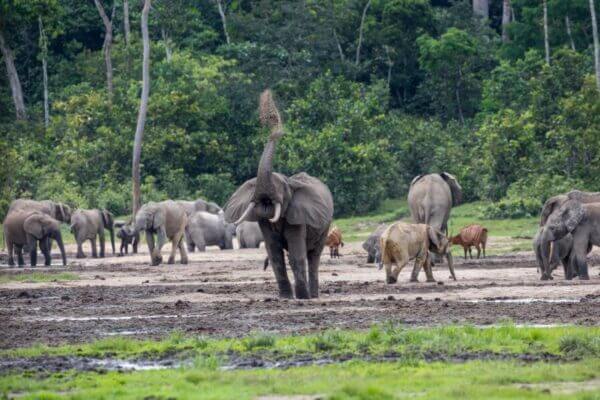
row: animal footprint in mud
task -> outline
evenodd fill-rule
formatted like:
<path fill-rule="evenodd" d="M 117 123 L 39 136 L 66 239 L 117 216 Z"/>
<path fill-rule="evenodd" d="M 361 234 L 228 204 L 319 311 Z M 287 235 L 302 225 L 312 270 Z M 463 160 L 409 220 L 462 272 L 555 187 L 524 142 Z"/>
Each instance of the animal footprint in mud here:
<path fill-rule="evenodd" d="M 175 303 L 175 307 L 178 308 L 186 308 L 190 307 L 190 302 L 188 301 L 181 300 L 177 300 Z"/>

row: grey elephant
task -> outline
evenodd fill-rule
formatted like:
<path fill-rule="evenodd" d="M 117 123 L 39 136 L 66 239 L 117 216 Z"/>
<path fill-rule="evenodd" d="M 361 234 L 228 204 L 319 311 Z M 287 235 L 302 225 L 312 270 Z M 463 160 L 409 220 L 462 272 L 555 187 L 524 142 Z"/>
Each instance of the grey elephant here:
<path fill-rule="evenodd" d="M 183 242 L 184 231 L 187 223 L 187 216 L 184 209 L 174 201 L 169 200 L 160 202 L 150 202 L 142 206 L 136 214 L 133 229 L 128 229 L 128 235 L 132 236 L 144 230 L 151 259 L 151 265 L 155 266 L 160 264 L 162 260 L 161 250 L 168 239 L 172 244 L 171 252 L 167 263 L 172 265 L 175 261 L 176 250 L 179 249 L 182 264 L 188 264 L 188 259 L 186 249 Z M 154 234 L 157 236 L 155 244 Z"/>
<path fill-rule="evenodd" d="M 388 225 L 384 224 L 380 224 L 374 232 L 370 234 L 368 238 L 363 242 L 362 246 L 365 251 L 367 251 L 367 264 L 375 263 L 379 264 L 381 260 L 380 240 L 379 240 L 383 232 L 384 232 Z"/>
<path fill-rule="evenodd" d="M 573 238 L 573 243 L 569 258 L 569 274 L 566 279 L 571 279 L 576 271 L 580 279 L 585 280 L 589 279 L 587 260 L 587 255 L 593 245 L 600 245 L 600 203 L 583 203 L 576 199 L 570 199 L 563 203 L 557 211 L 551 213 L 544 226 L 544 232 L 540 235 L 542 243 L 542 255 L 544 267 L 542 279 L 551 279 L 551 257 L 554 251 L 553 249 L 557 242 L 562 239 L 570 233 Z M 551 243 L 547 252 L 544 245 L 548 242 Z"/>
<path fill-rule="evenodd" d="M 183 200 L 176 200 L 176 202 L 183 207 L 189 220 L 197 211 L 202 211 L 217 215 L 223 213 L 223 210 L 216 203 L 207 201 L 202 199 L 198 199 L 193 201 Z M 195 252 L 195 246 L 193 242 L 190 238 L 189 233 L 187 227 L 186 228 L 184 236 L 187 247 L 188 252 Z"/>
<path fill-rule="evenodd" d="M 303 172 L 289 177 L 272 171 L 273 158 L 277 141 L 283 134 L 281 119 L 269 89 L 261 94 L 259 111 L 261 122 L 270 128 L 270 136 L 260 159 L 256 178 L 251 179 L 242 184 L 230 198 L 225 207 L 225 216 L 227 221 L 239 224 L 245 220 L 258 222 L 264 237 L 269 263 L 273 269 L 281 297 L 289 298 L 293 295 L 285 264 L 284 249 L 288 251 L 289 263 L 295 278 L 294 290 L 296 298 L 305 299 L 318 297 L 319 293 L 318 272 L 321 255 L 333 216 L 333 199 L 328 187 L 319 180 Z"/>
<path fill-rule="evenodd" d="M 191 242 L 202 252 L 206 250 L 206 246 L 217 246 L 222 250 L 228 250 L 233 249 L 233 238 L 236 232 L 236 228 L 234 224 L 225 222 L 223 215 L 215 215 L 208 212 L 200 211 L 193 214 L 187 225 L 187 228 Z"/>
<path fill-rule="evenodd" d="M 579 207 L 562 207 L 568 203 L 571 205 L 580 205 L 600 202 L 600 192 L 583 192 L 576 189 L 565 194 L 554 196 L 547 200 L 542 209 L 540 217 L 540 225 L 543 229 L 538 236 L 539 245 L 542 261 L 542 269 L 541 280 L 545 280 L 552 279 L 551 258 L 553 244 L 560 240 L 573 230 L 579 222 L 583 215 L 575 215 L 577 210 L 581 211 Z M 572 263 L 564 277 L 567 279 L 572 279 L 577 271 L 573 270 L 574 266 Z"/>
<path fill-rule="evenodd" d="M 410 210 L 412 219 L 414 223 L 423 223 L 431 226 L 435 229 L 447 235 L 448 233 L 448 222 L 451 208 L 461 203 L 462 199 L 462 188 L 454 176 L 446 172 L 438 174 L 433 174 L 419 175 L 412 180 L 408 195 L 408 203 Z M 420 268 L 420 263 L 415 263 L 411 276 L 411 281 L 416 282 Z M 450 266 L 452 256 L 449 250 L 445 255 Z M 430 257 L 429 262 L 440 259 L 437 253 L 434 257 Z"/>
<path fill-rule="evenodd" d="M 40 201 L 28 199 L 17 199 L 12 201 L 9 207 L 8 213 L 18 210 L 31 211 L 38 211 L 50 216 L 60 222 L 69 223 L 71 218 L 71 208 L 66 204 L 49 200 L 42 200 Z"/>
<path fill-rule="evenodd" d="M 131 235 L 127 227 L 130 223 L 129 224 L 123 221 L 115 221 L 114 226 L 117 230 L 117 237 L 121 240 L 120 247 L 119 256 L 124 256 L 122 255 L 128 254 L 128 248 L 131 243 L 132 246 L 132 254 L 137 254 L 138 250 L 137 249 L 139 241 L 139 233 L 135 233 Z"/>
<path fill-rule="evenodd" d="M 16 252 L 19 266 L 24 266 L 23 253 L 23 249 L 26 245 L 30 253 L 30 262 L 31 266 L 36 266 L 37 260 L 37 244 L 39 243 L 45 259 L 45 265 L 51 266 L 51 254 L 49 244 L 51 239 L 55 240 L 59 247 L 61 253 L 63 265 L 66 265 L 66 256 L 63 242 L 60 230 L 60 222 L 46 214 L 38 211 L 32 211 L 14 210 L 8 213 L 3 223 L 4 235 L 8 252 L 8 265 L 15 266 L 13 253 Z"/>
<path fill-rule="evenodd" d="M 71 230 L 77 243 L 77 258 L 86 258 L 82 246 L 85 241 L 90 240 L 92 256 L 94 258 L 98 257 L 96 246 L 96 239 L 99 238 L 99 245 L 100 249 L 99 256 L 103 258 L 105 255 L 105 229 L 109 231 L 112 248 L 112 253 L 115 254 L 114 229 L 114 218 L 112 213 L 105 209 L 78 209 L 71 215 Z"/>
<path fill-rule="evenodd" d="M 564 271 L 565 277 L 574 276 L 574 271 L 570 271 L 569 258 L 573 243 L 573 238 L 571 234 L 567 234 L 567 235 L 553 244 L 552 249 L 552 253 L 549 257 L 549 266 L 550 274 L 558 265 L 562 263 Z M 544 235 L 545 227 L 541 227 L 534 236 L 533 241 L 533 249 L 536 256 L 536 260 L 538 264 L 538 271 L 544 272 L 546 268 L 544 265 L 544 259 L 542 249 L 542 238 Z M 552 279 L 551 274 L 549 279 Z"/>
<path fill-rule="evenodd" d="M 264 240 L 259 224 L 256 222 L 244 221 L 238 225 L 236 229 L 236 236 L 238 240 L 240 248 L 260 248 L 260 243 L 264 241 Z"/>

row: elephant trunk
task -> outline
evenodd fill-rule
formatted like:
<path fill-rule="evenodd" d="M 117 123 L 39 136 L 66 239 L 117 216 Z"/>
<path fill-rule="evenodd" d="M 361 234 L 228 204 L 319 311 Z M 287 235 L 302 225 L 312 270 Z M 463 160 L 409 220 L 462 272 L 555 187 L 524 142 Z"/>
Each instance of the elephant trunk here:
<path fill-rule="evenodd" d="M 457 280 L 455 274 L 453 264 L 453 258 L 450 250 L 448 250 L 446 254 L 448 265 L 451 275 L 452 279 L 455 281 Z"/>
<path fill-rule="evenodd" d="M 541 236 L 540 247 L 540 253 L 542 261 L 542 267 L 541 265 L 542 273 L 542 280 L 550 279 L 551 273 L 551 266 L 554 248 L 554 242 L 555 238 L 551 231 L 547 228 L 543 228 L 544 230 Z"/>
<path fill-rule="evenodd" d="M 114 256 L 115 252 L 115 240 L 114 227 L 110 227 L 109 229 L 110 239 L 111 239 L 112 253 Z"/>
<path fill-rule="evenodd" d="M 64 245 L 60 231 L 57 231 L 54 238 L 58 246 L 61 253 L 61 255 L 63 266 L 67 266 L 66 255 Z"/>

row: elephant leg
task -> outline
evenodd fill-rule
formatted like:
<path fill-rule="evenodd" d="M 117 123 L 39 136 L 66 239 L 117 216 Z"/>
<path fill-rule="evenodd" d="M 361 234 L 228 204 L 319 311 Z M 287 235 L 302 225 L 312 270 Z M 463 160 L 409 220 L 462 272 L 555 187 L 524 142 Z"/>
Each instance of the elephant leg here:
<path fill-rule="evenodd" d="M 40 248 L 44 256 L 45 262 L 43 263 L 47 266 L 51 266 L 51 257 L 50 253 L 48 249 L 48 243 L 47 241 L 42 239 L 40 242 Z"/>
<path fill-rule="evenodd" d="M 174 264 L 175 260 L 175 256 L 180 243 L 182 242 L 183 238 L 183 232 L 179 232 L 174 235 L 174 236 L 172 240 L 171 252 L 168 260 L 168 264 Z M 187 252 L 186 254 L 186 262 L 187 260 Z M 183 254 L 181 254 L 182 258 L 183 260 Z"/>
<path fill-rule="evenodd" d="M 91 249 L 93 259 L 94 258 L 98 258 L 97 250 L 96 245 L 96 239 L 95 237 L 92 239 L 90 239 Z"/>
<path fill-rule="evenodd" d="M 570 257 L 571 261 L 570 265 L 572 273 L 577 274 L 580 280 L 589 280 L 589 277 L 587 261 L 588 247 L 590 247 L 589 233 L 587 229 L 577 230 L 573 235 L 573 245 Z"/>
<path fill-rule="evenodd" d="M 293 298 L 293 291 L 286 270 L 283 249 L 278 241 L 277 241 L 272 238 L 266 239 L 266 248 L 268 255 L 268 257 L 265 263 L 270 263 L 274 273 L 279 289 L 279 296 L 283 298 Z"/>
<path fill-rule="evenodd" d="M 25 262 L 23 256 L 23 247 L 21 246 L 16 246 L 15 251 L 16 251 L 18 264 L 21 267 L 25 265 Z"/>
<path fill-rule="evenodd" d="M 310 298 L 307 285 L 307 260 L 306 237 L 306 226 L 302 225 L 296 226 L 289 226 L 284 233 L 288 246 L 288 255 L 291 267 L 294 277 L 295 296 L 299 299 L 306 299 Z"/>
<path fill-rule="evenodd" d="M 103 230 L 98 234 L 99 239 L 100 251 L 100 258 L 104 258 L 105 256 L 105 234 Z"/>
<path fill-rule="evenodd" d="M 421 261 L 422 265 L 422 267 L 425 271 L 426 275 L 426 281 L 429 282 L 436 282 L 433 276 L 432 271 L 432 265 L 429 261 L 428 257 L 425 257 L 425 259 Z"/>
<path fill-rule="evenodd" d="M 154 239 L 154 235 L 150 231 L 146 231 L 146 239 L 151 259 L 151 266 L 155 266 L 159 265 L 162 261 L 162 257 L 160 253 L 160 249 L 157 250 L 157 248 L 155 245 Z"/>
<path fill-rule="evenodd" d="M 368 264 L 372 264 L 375 260 L 374 261 L 374 256 L 369 253 L 367 257 L 367 262 Z"/>
<path fill-rule="evenodd" d="M 411 274 L 410 282 L 418 282 L 418 276 L 420 271 L 421 265 L 420 263 L 416 262 L 415 262 L 412 273 Z"/>
<path fill-rule="evenodd" d="M 133 239 L 132 246 L 132 252 L 133 254 L 137 254 L 138 252 L 138 244 L 140 239 L 139 234 L 138 232 L 134 237 Z M 127 251 L 127 246 L 126 249 Z"/>
<path fill-rule="evenodd" d="M 185 230 L 184 236 L 185 234 L 185 240 L 188 252 L 190 252 L 190 253 L 195 251 L 195 244 L 187 228 Z"/>
<path fill-rule="evenodd" d="M 188 257 L 185 244 L 183 239 L 182 238 L 179 242 L 179 246 L 178 244 L 181 260 L 181 264 L 188 264 Z"/>
<path fill-rule="evenodd" d="M 307 254 L 308 264 L 309 293 L 311 298 L 319 298 L 319 279 L 318 277 L 321 251 L 316 250 L 312 250 Z"/>
<path fill-rule="evenodd" d="M 37 241 L 33 236 L 29 235 L 28 236 L 28 245 L 30 252 L 30 266 L 35 267 L 37 263 Z"/>
<path fill-rule="evenodd" d="M 14 266 L 15 264 L 13 256 L 14 250 L 14 246 L 12 241 L 6 241 L 8 258 L 8 265 L 10 266 Z M 6 239 L 6 233 L 5 235 L 5 241 Z"/>
<path fill-rule="evenodd" d="M 78 239 L 77 240 L 77 253 L 76 258 L 85 258 L 85 254 L 83 251 L 83 241 Z"/>

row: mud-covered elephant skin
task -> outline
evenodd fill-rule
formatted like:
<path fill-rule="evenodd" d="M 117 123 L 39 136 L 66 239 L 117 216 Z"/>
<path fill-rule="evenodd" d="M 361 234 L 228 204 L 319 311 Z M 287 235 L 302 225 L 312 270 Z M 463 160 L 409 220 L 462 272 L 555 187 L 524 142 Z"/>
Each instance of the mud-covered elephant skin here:
<path fill-rule="evenodd" d="M 207 246 L 217 246 L 222 250 L 228 250 L 233 249 L 233 238 L 236 232 L 236 228 L 234 224 L 225 222 L 223 215 L 217 215 L 201 211 L 193 214 L 188 223 L 187 228 L 191 242 L 201 252 L 205 251 Z"/>
<path fill-rule="evenodd" d="M 18 210 L 9 212 L 3 222 L 4 235 L 7 247 L 8 255 L 8 264 L 14 267 L 14 253 L 16 252 L 19 266 L 24 266 L 23 249 L 25 245 L 30 253 L 30 262 L 31 266 L 36 266 L 37 260 L 37 247 L 38 241 L 45 260 L 45 265 L 51 266 L 51 256 L 49 244 L 51 239 L 56 241 L 60 249 L 63 265 L 66 265 L 66 256 L 63 242 L 60 230 L 60 222 L 44 213 L 36 211 L 28 211 Z"/>
<path fill-rule="evenodd" d="M 237 226 L 236 231 L 236 236 L 238 240 L 240 248 L 260 248 L 260 243 L 264 241 L 263 235 L 258 222 L 244 221 Z"/>
<path fill-rule="evenodd" d="M 188 263 L 187 252 L 183 240 L 184 231 L 187 223 L 187 216 L 183 207 L 171 200 L 161 202 L 150 202 L 142 206 L 138 211 L 135 217 L 134 227 L 130 234 L 131 235 L 144 231 L 151 259 L 151 266 L 159 265 L 162 261 L 161 249 L 168 240 L 172 243 L 171 253 L 168 260 L 168 264 L 174 264 L 176 251 L 179 248 L 182 265 Z"/>
<path fill-rule="evenodd" d="M 461 203 L 462 199 L 462 189 L 456 178 L 452 175 L 446 172 L 438 174 L 433 174 L 419 175 L 412 180 L 408 195 L 408 203 L 413 223 L 421 223 L 429 225 L 447 235 L 448 235 L 448 220 L 450 216 L 451 208 Z M 415 262 L 415 267 L 411 276 L 411 281 L 417 281 L 420 264 Z M 430 257 L 429 262 L 440 261 L 440 255 L 436 254 L 434 257 Z M 452 256 L 450 251 L 445 255 L 450 265 Z"/>
<path fill-rule="evenodd" d="M 176 200 L 177 203 L 183 207 L 189 220 L 197 212 L 201 211 L 206 212 L 217 215 L 222 214 L 223 212 L 222 208 L 215 203 L 200 199 L 191 201 L 187 200 Z M 190 238 L 188 229 L 186 228 L 184 236 L 187 247 L 188 252 L 194 252 L 196 247 L 193 242 Z"/>
<path fill-rule="evenodd" d="M 278 140 L 284 133 L 279 113 L 272 98 L 272 93 L 268 90 L 261 95 L 259 108 L 261 122 L 270 128 L 270 136 L 266 144 L 260 160 L 256 178 L 251 179 L 242 184 L 230 198 L 225 207 L 225 220 L 239 224 L 245 220 L 259 223 L 264 238 L 270 264 L 274 272 L 281 297 L 291 298 L 293 294 L 291 285 L 287 274 L 283 250 L 288 250 L 289 263 L 295 279 L 294 290 L 297 299 L 317 298 L 319 293 L 318 272 L 321 255 L 333 215 L 333 199 L 328 187 L 318 179 L 303 172 L 290 177 L 274 172 L 272 167 L 275 148 Z"/>
<path fill-rule="evenodd" d="M 113 256 L 115 253 L 114 223 L 114 215 L 105 209 L 76 209 L 71 216 L 71 223 L 70 227 L 77 243 L 77 258 L 84 258 L 86 257 L 83 251 L 83 242 L 90 240 L 92 257 L 97 259 L 98 255 L 96 245 L 96 240 L 99 239 L 99 256 L 103 258 L 105 255 L 105 230 L 109 231 Z"/>

